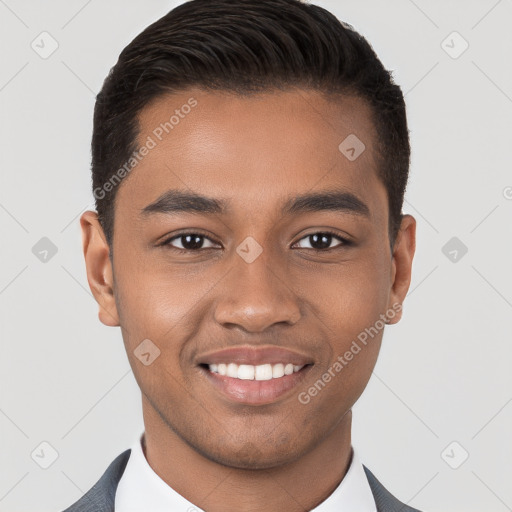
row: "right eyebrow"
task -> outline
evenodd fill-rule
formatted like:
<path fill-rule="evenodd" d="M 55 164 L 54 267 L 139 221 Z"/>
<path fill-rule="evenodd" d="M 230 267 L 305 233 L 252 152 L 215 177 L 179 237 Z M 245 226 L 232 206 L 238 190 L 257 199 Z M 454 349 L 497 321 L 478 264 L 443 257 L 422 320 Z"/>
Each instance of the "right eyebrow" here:
<path fill-rule="evenodd" d="M 224 201 L 204 196 L 194 193 L 177 190 L 168 190 L 152 203 L 143 208 L 141 214 L 146 215 L 156 213 L 172 214 L 175 213 L 191 212 L 205 214 L 222 214 L 226 212 L 228 204 Z"/>

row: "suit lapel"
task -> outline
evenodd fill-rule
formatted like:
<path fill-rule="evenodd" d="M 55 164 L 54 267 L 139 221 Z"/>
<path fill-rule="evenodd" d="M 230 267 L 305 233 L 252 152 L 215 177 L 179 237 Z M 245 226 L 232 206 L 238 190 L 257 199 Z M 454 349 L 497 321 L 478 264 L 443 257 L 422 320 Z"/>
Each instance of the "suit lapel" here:
<path fill-rule="evenodd" d="M 412 508 L 401 502 L 390 493 L 377 479 L 367 467 L 363 466 L 365 472 L 376 503 L 377 512 L 421 512 L 416 509 Z"/>
<path fill-rule="evenodd" d="M 124 471 L 132 449 L 128 449 L 122 453 L 112 462 L 98 481 L 82 498 L 70 507 L 63 512 L 114 512 L 115 502 L 115 495 L 118 484 Z"/>

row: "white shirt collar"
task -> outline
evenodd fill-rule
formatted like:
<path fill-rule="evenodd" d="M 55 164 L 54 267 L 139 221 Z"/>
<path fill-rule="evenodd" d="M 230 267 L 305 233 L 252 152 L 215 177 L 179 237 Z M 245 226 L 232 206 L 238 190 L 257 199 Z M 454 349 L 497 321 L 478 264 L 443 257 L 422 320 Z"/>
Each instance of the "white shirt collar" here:
<path fill-rule="evenodd" d="M 142 450 L 141 442 L 143 434 L 141 434 L 131 447 L 131 453 L 127 465 L 118 485 L 115 498 L 115 512 L 167 512 L 171 511 L 182 512 L 193 511 L 204 512 L 187 500 L 173 489 L 156 474 L 147 461 Z M 342 510 L 356 510 L 360 512 L 376 512 L 376 505 L 365 472 L 355 449 L 353 449 L 353 457 L 348 471 L 342 481 L 329 497 L 310 512 L 338 512 Z"/>

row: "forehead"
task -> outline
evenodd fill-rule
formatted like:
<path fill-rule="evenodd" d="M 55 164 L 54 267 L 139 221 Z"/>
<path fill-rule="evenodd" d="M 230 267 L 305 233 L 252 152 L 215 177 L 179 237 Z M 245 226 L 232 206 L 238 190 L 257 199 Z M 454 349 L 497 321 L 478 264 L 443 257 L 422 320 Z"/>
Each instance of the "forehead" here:
<path fill-rule="evenodd" d="M 344 189 L 355 194 L 375 210 L 386 193 L 377 177 L 375 151 L 376 136 L 370 108 L 364 100 L 354 97 L 327 98 L 315 91 L 300 89 L 241 96 L 223 91 L 209 92 L 198 89 L 190 89 L 157 98 L 142 110 L 139 116 L 138 148 L 151 147 L 133 169 L 118 193 L 118 204 L 129 198 L 132 206 L 141 209 L 170 189 L 179 189 L 228 200 L 235 208 L 245 207 L 257 212 L 282 205 L 283 200 L 316 189 Z"/>

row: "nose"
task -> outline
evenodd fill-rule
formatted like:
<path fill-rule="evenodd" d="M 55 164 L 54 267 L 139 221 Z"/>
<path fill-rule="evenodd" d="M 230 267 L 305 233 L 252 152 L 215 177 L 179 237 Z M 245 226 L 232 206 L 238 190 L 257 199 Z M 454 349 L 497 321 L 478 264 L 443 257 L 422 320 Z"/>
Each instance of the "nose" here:
<path fill-rule="evenodd" d="M 215 306 L 214 316 L 217 323 L 227 328 L 238 327 L 248 332 L 259 333 L 264 331 L 275 324 L 292 325 L 298 322 L 301 317 L 300 300 L 286 281 L 286 276 L 276 266 L 269 265 L 263 254 L 250 264 L 237 256 L 234 266 L 223 280 Z"/>

